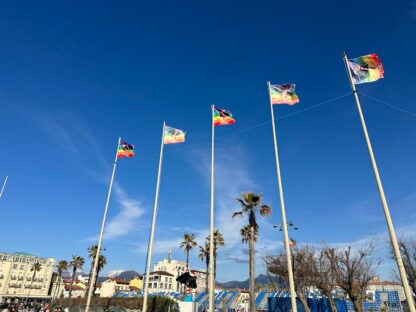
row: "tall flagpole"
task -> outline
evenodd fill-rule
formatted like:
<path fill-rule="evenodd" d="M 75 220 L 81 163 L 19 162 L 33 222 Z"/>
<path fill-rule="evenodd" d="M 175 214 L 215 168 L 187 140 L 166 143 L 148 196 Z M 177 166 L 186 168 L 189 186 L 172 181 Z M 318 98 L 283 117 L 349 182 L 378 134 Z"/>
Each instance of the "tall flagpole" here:
<path fill-rule="evenodd" d="M 410 312 L 416 312 L 412 292 L 410 289 L 408 281 L 396 236 L 384 191 L 378 169 L 366 125 L 356 89 L 355 84 L 354 84 L 346 53 L 344 51 L 343 57 L 348 74 L 349 79 L 355 99 L 361 122 L 372 164 L 376 181 L 378 188 L 381 201 L 383 207 L 384 213 L 390 236 L 391 241 L 399 272 L 406 297 L 408 306 Z"/>
<path fill-rule="evenodd" d="M 215 278 L 214 269 L 214 136 L 215 132 L 214 119 L 214 105 L 211 106 L 212 116 L 212 139 L 211 162 L 211 186 L 210 209 L 210 236 L 209 259 L 210 259 L 209 266 L 209 311 L 212 312 L 215 310 L 214 303 Z"/>
<path fill-rule="evenodd" d="M 291 302 L 292 312 L 297 312 L 296 299 L 296 294 L 294 284 L 294 280 L 292 268 L 292 260 L 290 248 L 288 231 L 286 217 L 285 207 L 283 193 L 278 152 L 275 124 L 274 112 L 271 98 L 270 85 L 270 81 L 268 81 L 268 87 L 270 103 L 272 121 L 272 125 L 274 142 L 274 146 L 276 162 L 276 166 L 278 182 L 282 220 L 282 225 L 284 234 L 284 238 L 285 248 L 287 259 L 287 264 L 289 283 Z"/>
<path fill-rule="evenodd" d="M 150 272 L 152 259 L 152 255 L 154 236 L 155 227 L 157 214 L 159 194 L 160 182 L 162 167 L 163 158 L 164 142 L 165 122 L 163 122 L 162 134 L 159 163 L 157 180 L 155 197 L 153 215 L 149 242 L 147 254 L 146 268 L 145 277 L 144 291 L 143 296 L 144 296 L 143 301 L 143 312 L 147 311 L 148 291 Z"/>
<path fill-rule="evenodd" d="M 6 184 L 8 180 L 8 176 L 6 176 L 0 193 L 0 199 L 2 197 L 4 189 L 5 189 Z"/>
<path fill-rule="evenodd" d="M 117 147 L 116 154 L 114 162 L 113 167 L 107 198 L 103 217 L 98 244 L 92 272 L 92 276 L 89 277 L 89 287 L 85 312 L 89 312 L 89 310 L 94 289 L 94 284 L 97 272 L 98 263 L 101 249 L 102 241 L 108 210 L 111 194 L 117 163 L 118 157 L 118 149 L 120 145 L 121 141 L 121 137 L 119 137 Z"/>

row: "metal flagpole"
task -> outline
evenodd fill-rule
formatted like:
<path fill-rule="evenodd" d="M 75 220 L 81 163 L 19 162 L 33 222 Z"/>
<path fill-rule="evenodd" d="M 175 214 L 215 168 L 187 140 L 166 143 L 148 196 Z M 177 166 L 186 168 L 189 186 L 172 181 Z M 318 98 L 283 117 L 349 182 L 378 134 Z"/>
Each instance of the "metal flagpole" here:
<path fill-rule="evenodd" d="M 294 280 L 292 268 L 292 262 L 287 225 L 285 207 L 283 193 L 278 152 L 275 124 L 274 112 L 271 98 L 270 85 L 270 81 L 268 81 L 268 87 L 270 103 L 272 121 L 272 125 L 274 142 L 274 146 L 276 162 L 276 166 L 278 182 L 279 193 L 282 219 L 282 224 L 284 235 L 285 250 L 286 252 L 289 283 L 291 302 L 292 312 L 297 312 L 296 299 L 296 294 L 294 284 Z"/>
<path fill-rule="evenodd" d="M 147 254 L 146 268 L 145 277 L 144 289 L 143 296 L 144 296 L 143 301 L 143 312 L 147 311 L 148 291 L 150 272 L 152 259 L 152 255 L 154 236 L 155 227 L 157 214 L 160 182 L 162 167 L 163 158 L 164 142 L 165 122 L 163 122 L 162 135 L 161 144 L 160 155 L 157 180 L 155 197 L 153 215 L 149 242 Z"/>
<path fill-rule="evenodd" d="M 409 310 L 411 312 L 416 312 L 412 292 L 410 289 L 407 277 L 401 256 L 394 228 L 390 214 L 387 202 L 381 180 L 372 147 L 361 107 L 356 89 L 349 66 L 347 56 L 344 51 L 343 57 L 348 74 L 349 79 L 355 99 L 361 122 L 372 164 L 376 181 L 378 188 L 381 201 L 383 208 L 386 221 L 388 228 L 393 249 L 401 279 L 402 283 L 405 293 Z"/>
<path fill-rule="evenodd" d="M 210 209 L 210 235 L 209 260 L 210 258 L 209 267 L 209 312 L 213 312 L 215 308 L 214 305 L 215 276 L 214 271 L 214 136 L 215 132 L 214 119 L 214 105 L 211 106 L 212 114 L 212 139 L 211 162 L 211 186 Z"/>
<path fill-rule="evenodd" d="M 6 184 L 8 180 L 8 176 L 6 176 L 6 177 L 3 184 L 0 194 L 0 199 L 2 197 L 4 189 L 5 189 Z"/>
<path fill-rule="evenodd" d="M 109 203 L 113 184 L 118 157 L 118 149 L 120 145 L 121 141 L 121 137 L 119 137 L 117 147 L 116 154 L 114 162 L 113 167 L 107 198 L 103 217 L 98 244 L 92 272 L 92 276 L 89 277 L 89 287 L 86 305 L 85 312 L 89 312 L 89 310 L 94 288 L 94 284 L 97 272 L 98 262 L 100 254 L 102 242 L 103 235 L 107 216 Z"/>

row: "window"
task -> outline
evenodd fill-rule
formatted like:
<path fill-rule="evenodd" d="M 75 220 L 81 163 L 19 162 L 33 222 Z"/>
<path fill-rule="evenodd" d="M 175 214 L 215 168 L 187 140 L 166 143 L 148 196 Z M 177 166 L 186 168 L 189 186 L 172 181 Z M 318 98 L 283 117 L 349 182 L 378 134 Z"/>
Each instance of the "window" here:
<path fill-rule="evenodd" d="M 154 288 L 157 288 L 157 283 L 154 283 Z"/>
<path fill-rule="evenodd" d="M 168 289 L 172 289 L 172 284 L 169 284 L 168 287 Z"/>
<path fill-rule="evenodd" d="M 172 278 L 170 276 L 169 281 L 169 283 L 172 283 Z"/>
<path fill-rule="evenodd" d="M 17 264 L 14 264 L 13 267 L 13 269 L 17 269 Z"/>
<path fill-rule="evenodd" d="M 25 267 L 22 263 L 20 266 L 20 270 L 24 270 Z"/>

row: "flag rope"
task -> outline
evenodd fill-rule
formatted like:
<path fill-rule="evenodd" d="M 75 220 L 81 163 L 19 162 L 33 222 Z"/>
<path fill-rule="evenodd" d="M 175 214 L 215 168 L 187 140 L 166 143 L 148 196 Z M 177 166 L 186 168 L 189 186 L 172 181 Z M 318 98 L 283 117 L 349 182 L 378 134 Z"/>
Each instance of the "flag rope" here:
<path fill-rule="evenodd" d="M 292 113 L 285 114 L 274 119 L 276 121 L 291 117 L 319 107 L 328 104 L 335 102 L 352 94 L 352 92 L 348 92 L 348 93 L 341 95 L 319 103 L 313 105 Z M 238 135 L 242 133 L 248 132 L 254 129 L 262 127 L 270 124 L 271 120 L 261 122 L 253 125 L 231 133 L 230 134 L 216 137 L 216 141 L 220 141 Z M 209 143 L 212 139 L 207 139 L 196 143 L 190 144 L 173 149 L 163 152 L 166 154 L 189 148 L 191 148 Z M 147 159 L 154 158 L 159 156 L 159 154 L 152 154 L 145 156 L 141 157 L 141 159 Z"/>
<path fill-rule="evenodd" d="M 375 98 L 375 97 L 359 92 L 357 92 L 361 95 L 368 98 L 385 105 L 386 106 L 393 109 L 409 115 L 416 118 L 416 113 L 414 113 L 405 109 L 399 107 L 389 103 L 383 100 Z"/>

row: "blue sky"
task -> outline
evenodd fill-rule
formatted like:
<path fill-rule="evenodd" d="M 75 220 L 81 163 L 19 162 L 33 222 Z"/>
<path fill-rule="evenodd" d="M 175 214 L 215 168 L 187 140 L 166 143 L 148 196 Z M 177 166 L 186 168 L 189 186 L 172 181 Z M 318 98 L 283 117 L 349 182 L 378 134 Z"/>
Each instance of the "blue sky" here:
<path fill-rule="evenodd" d="M 52 1 L 0 1 L 0 165 L 0 176 L 9 175 L 9 183 L 0 202 L 1 228 L 1 251 L 24 251 L 41 256 L 68 260 L 74 253 L 84 256 L 99 230 L 118 136 L 135 145 L 137 157 L 119 161 L 104 244 L 109 262 L 106 270 L 127 269 L 143 270 L 154 197 L 162 122 L 187 131 L 187 142 L 180 145 L 166 146 L 162 177 L 154 259 L 160 261 L 172 247 L 175 258 L 185 258 L 177 243 L 185 231 L 197 233 L 201 243 L 209 230 L 210 105 L 214 103 L 233 112 L 237 122 L 234 126 L 216 128 L 216 224 L 225 235 L 227 246 L 219 252 L 218 279 L 222 281 L 248 278 L 246 247 L 240 243 L 239 232 L 243 220 L 231 221 L 231 213 L 239 208 L 234 199 L 243 191 L 263 192 L 265 202 L 274 208 L 273 216 L 260 221 L 257 273 L 264 272 L 262 257 L 276 252 L 281 246 L 282 234 L 272 228 L 280 219 L 271 125 L 266 83 L 296 83 L 300 103 L 294 107 L 280 106 L 274 109 L 277 118 L 332 99 L 338 99 L 312 109 L 280 119 L 277 126 L 287 217 L 301 227 L 290 235 L 300 243 L 319 244 L 323 242 L 341 247 L 351 242 L 362 246 L 375 237 L 381 246 L 386 244 L 386 227 L 363 135 L 341 57 L 344 50 L 352 57 L 377 52 L 385 66 L 385 80 L 358 86 L 360 92 L 414 113 L 416 54 L 416 1 L 397 1 L 394 6 L 380 1 L 350 1 L 346 7 L 332 1 L 285 3 L 273 1 L 184 1 L 180 2 Z M 363 95 L 361 100 L 395 225 L 399 235 L 409 236 L 416 234 L 416 190 L 414 182 L 416 150 L 416 120 L 414 116 L 390 108 Z M 392 265 L 387 251 L 381 247 L 378 254 L 383 260 L 378 272 L 385 278 L 391 277 Z M 203 267 L 193 252 L 190 265 Z"/>

